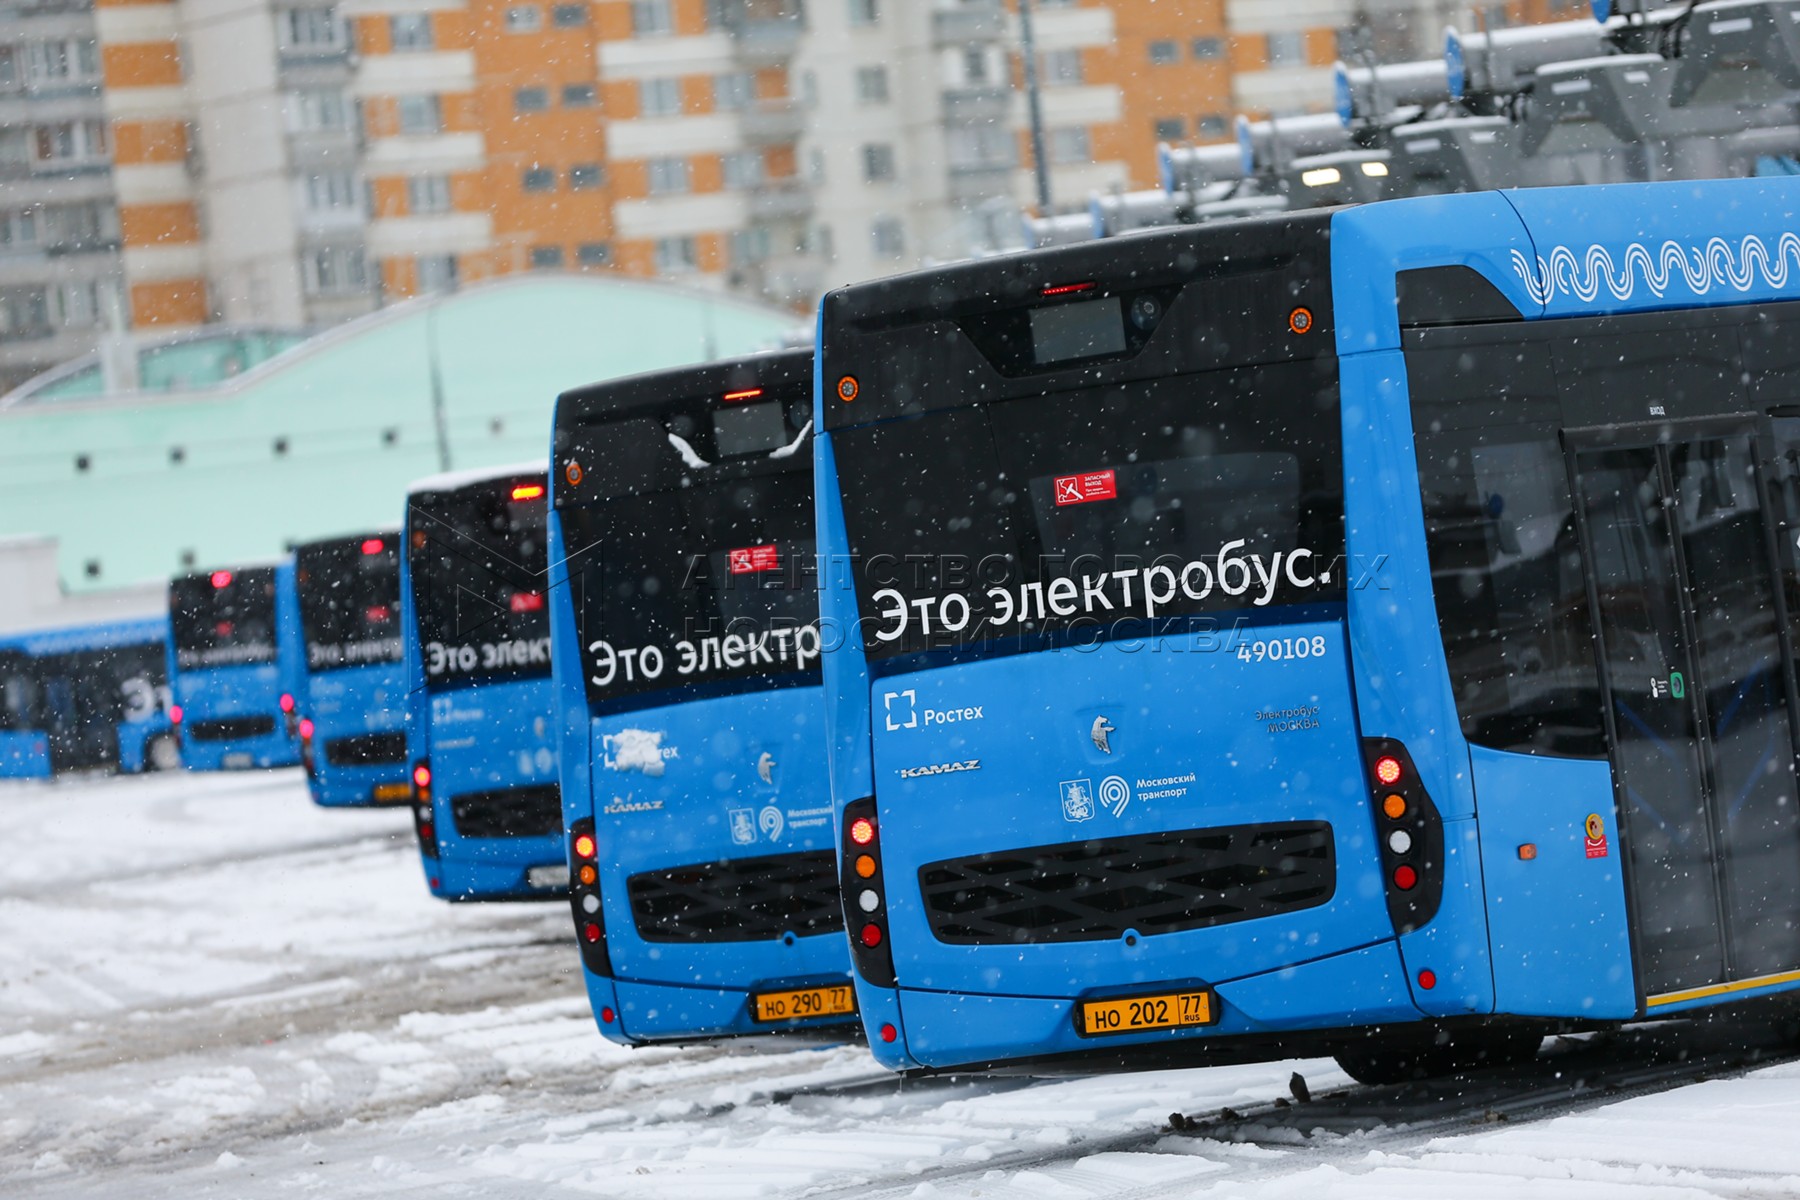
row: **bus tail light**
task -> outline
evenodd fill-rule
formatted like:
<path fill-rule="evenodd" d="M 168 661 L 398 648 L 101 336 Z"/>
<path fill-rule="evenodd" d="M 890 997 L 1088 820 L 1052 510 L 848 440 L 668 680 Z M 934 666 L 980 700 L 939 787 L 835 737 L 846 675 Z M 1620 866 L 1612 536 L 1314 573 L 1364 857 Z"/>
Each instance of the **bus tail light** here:
<path fill-rule="evenodd" d="M 872 797 L 850 803 L 845 809 L 840 874 L 840 884 L 853 961 L 860 976 L 873 985 L 892 988 L 895 984 L 895 975 L 888 935 L 884 877 L 881 864 L 878 821 Z"/>
<path fill-rule="evenodd" d="M 1441 817 L 1427 793 L 1405 746 L 1395 739 L 1373 738 L 1364 740 L 1365 763 L 1369 776 L 1388 911 L 1396 932 L 1404 935 L 1425 925 L 1436 915 L 1443 895 L 1444 839 Z"/>
<path fill-rule="evenodd" d="M 610 977 L 612 973 L 605 935 L 598 872 L 598 847 L 594 820 L 583 819 L 575 822 L 569 829 L 571 910 L 578 937 L 578 944 L 584 966 L 593 974 Z"/>
<path fill-rule="evenodd" d="M 287 736 L 291 739 L 298 737 L 299 719 L 295 698 L 292 694 L 284 693 L 279 698 L 278 706 L 284 717 L 284 722 Z"/>
<path fill-rule="evenodd" d="M 316 774 L 316 760 L 314 740 L 315 726 L 311 719 L 303 718 L 299 721 L 300 752 L 303 768 L 310 778 Z"/>
<path fill-rule="evenodd" d="M 414 821 L 421 852 L 427 858 L 435 859 L 439 857 L 438 841 L 436 835 L 432 791 L 432 774 L 428 760 L 420 760 L 414 764 L 412 772 Z"/>

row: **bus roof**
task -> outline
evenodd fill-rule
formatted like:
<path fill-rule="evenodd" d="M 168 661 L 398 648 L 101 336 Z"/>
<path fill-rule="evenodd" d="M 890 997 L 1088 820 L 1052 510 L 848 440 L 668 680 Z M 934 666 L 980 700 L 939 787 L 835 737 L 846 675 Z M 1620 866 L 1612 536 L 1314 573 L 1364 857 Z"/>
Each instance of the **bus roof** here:
<path fill-rule="evenodd" d="M 83 650 L 92 650 L 167 640 L 169 636 L 169 621 L 166 615 L 160 618 L 136 618 L 79 625 L 12 635 L 0 639 L 0 648 L 20 650 L 34 656 L 57 654 Z"/>
<path fill-rule="evenodd" d="M 547 476 L 549 468 L 547 461 L 539 460 L 496 467 L 475 468 L 458 471 L 443 472 L 416 480 L 407 487 L 407 496 L 454 491 L 473 485 L 523 475 Z"/>
<path fill-rule="evenodd" d="M 292 553 L 276 557 L 251 559 L 225 564 L 216 564 L 212 566 L 175 574 L 170 577 L 170 583 L 186 579 L 206 579 L 221 570 L 233 572 L 260 569 L 279 569 L 292 563 Z"/>
<path fill-rule="evenodd" d="M 582 423 L 594 417 L 644 409 L 658 409 L 674 401 L 694 399 L 718 399 L 759 388 L 811 384 L 813 350 L 809 347 L 766 352 L 702 364 L 648 372 L 571 389 L 559 396 L 556 407 L 557 427 Z"/>
<path fill-rule="evenodd" d="M 340 534 L 335 536 L 313 539 L 295 546 L 296 556 L 301 551 L 357 542 L 376 537 L 398 536 L 400 530 L 398 526 L 394 525 Z"/>

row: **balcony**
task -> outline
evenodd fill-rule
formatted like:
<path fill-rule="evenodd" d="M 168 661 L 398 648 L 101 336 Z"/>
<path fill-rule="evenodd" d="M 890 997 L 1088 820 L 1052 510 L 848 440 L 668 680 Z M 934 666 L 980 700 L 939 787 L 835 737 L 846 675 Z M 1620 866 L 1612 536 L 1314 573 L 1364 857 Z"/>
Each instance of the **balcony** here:
<path fill-rule="evenodd" d="M 962 125 L 985 125 L 1005 120 L 1008 116 L 1013 93 L 1009 87 L 952 87 L 943 91 L 944 115 L 946 123 Z"/>
<path fill-rule="evenodd" d="M 759 221 L 804 219 L 812 213 L 816 203 L 811 189 L 796 179 L 765 182 L 747 191 L 749 217 Z"/>
<path fill-rule="evenodd" d="M 761 100 L 740 115 L 741 132 L 746 142 L 755 145 L 791 143 L 803 133 L 806 122 L 805 112 L 799 102 L 791 98 Z"/>
<path fill-rule="evenodd" d="M 713 23 L 731 35 L 736 44 L 738 56 L 749 65 L 758 67 L 780 65 L 792 59 L 804 31 L 804 14 L 800 0 L 718 0 L 713 15 Z"/>
<path fill-rule="evenodd" d="M 950 166 L 948 174 L 948 193 L 951 201 L 969 203 L 1010 195 L 1014 167 L 1002 162 Z"/>
<path fill-rule="evenodd" d="M 956 7 L 940 9 L 933 12 L 933 36 L 935 45 L 940 48 L 965 46 L 970 43 L 1001 40 L 1007 36 L 1007 12 L 997 4 L 964 4 Z"/>

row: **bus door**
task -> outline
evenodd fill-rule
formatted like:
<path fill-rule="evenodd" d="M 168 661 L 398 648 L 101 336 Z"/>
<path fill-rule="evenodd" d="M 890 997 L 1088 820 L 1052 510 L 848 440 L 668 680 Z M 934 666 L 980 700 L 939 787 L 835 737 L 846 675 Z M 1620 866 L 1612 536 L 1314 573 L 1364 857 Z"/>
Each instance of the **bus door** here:
<path fill-rule="evenodd" d="M 55 771 L 82 770 L 113 765 L 118 759 L 117 724 L 120 712 L 111 677 L 100 654 L 68 654 L 45 660 L 43 706 L 52 764 Z"/>
<path fill-rule="evenodd" d="M 1710 425 L 1685 440 L 1667 424 L 1645 428 L 1640 438 L 1620 429 L 1565 434 L 1601 660 L 1616 794 L 1617 835 L 1599 813 L 1589 818 L 1587 856 L 1622 855 L 1634 927 L 1638 985 L 1649 1012 L 1704 989 L 1800 967 L 1800 819 L 1787 637 L 1781 617 L 1757 440 L 1751 428 Z"/>

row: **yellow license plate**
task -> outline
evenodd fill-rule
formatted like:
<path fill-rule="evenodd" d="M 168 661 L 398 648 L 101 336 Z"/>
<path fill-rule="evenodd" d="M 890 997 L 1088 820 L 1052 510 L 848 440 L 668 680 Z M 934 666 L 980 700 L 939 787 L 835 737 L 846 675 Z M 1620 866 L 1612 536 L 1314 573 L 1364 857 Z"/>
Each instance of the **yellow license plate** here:
<path fill-rule="evenodd" d="M 1215 1021 L 1215 1000 L 1210 992 L 1202 990 L 1166 993 L 1082 1002 L 1077 1007 L 1078 1030 L 1084 1036 L 1092 1036 L 1209 1025 Z"/>
<path fill-rule="evenodd" d="M 410 802 L 412 795 L 412 786 L 408 783 L 388 783 L 374 786 L 372 794 L 373 801 L 378 804 Z"/>
<path fill-rule="evenodd" d="M 752 994 L 752 1016 L 756 1022 L 778 1022 L 828 1016 L 853 1014 L 856 1010 L 853 988 L 847 984 L 785 991 Z"/>

